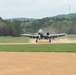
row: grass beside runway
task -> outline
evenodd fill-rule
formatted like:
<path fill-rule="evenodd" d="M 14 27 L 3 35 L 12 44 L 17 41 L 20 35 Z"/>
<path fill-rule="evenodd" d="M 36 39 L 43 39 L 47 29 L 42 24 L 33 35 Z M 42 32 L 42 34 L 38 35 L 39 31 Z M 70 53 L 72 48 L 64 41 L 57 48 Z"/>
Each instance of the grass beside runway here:
<path fill-rule="evenodd" d="M 27 44 L 25 45 L 0 45 L 0 52 L 76 52 L 76 44 Z"/>
<path fill-rule="evenodd" d="M 29 39 L 31 38 L 21 37 L 17 37 L 5 36 L 7 37 L 2 36 L 1 38 L 0 36 L 0 43 L 24 43 L 29 42 Z"/>

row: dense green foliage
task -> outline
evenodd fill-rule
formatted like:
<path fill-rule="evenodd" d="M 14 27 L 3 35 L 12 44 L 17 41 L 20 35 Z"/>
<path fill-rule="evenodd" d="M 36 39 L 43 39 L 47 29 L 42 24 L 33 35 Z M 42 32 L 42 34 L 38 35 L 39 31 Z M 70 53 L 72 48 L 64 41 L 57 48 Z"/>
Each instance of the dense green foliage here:
<path fill-rule="evenodd" d="M 76 44 L 30 44 L 28 45 L 0 45 L 0 52 L 76 52 Z"/>
<path fill-rule="evenodd" d="M 69 34 L 76 34 L 76 17 L 75 19 L 76 14 L 70 14 L 68 15 L 61 15 L 53 17 L 49 17 L 41 19 L 26 19 L 22 18 L 21 20 L 21 18 L 17 19 L 19 18 L 15 19 L 17 18 L 13 19 L 5 20 L 0 17 L 0 36 L 20 36 L 21 33 L 36 33 L 39 29 L 43 28 L 42 29 L 46 31 L 50 31 L 52 33 L 62 33 L 63 32 Z"/>
<path fill-rule="evenodd" d="M 21 25 L 21 21 L 16 21 L 18 20 L 13 21 L 9 20 L 3 20 L 1 17 L 0 20 L 0 36 L 19 36 L 21 34 L 22 30 L 21 26 L 19 25 Z"/>

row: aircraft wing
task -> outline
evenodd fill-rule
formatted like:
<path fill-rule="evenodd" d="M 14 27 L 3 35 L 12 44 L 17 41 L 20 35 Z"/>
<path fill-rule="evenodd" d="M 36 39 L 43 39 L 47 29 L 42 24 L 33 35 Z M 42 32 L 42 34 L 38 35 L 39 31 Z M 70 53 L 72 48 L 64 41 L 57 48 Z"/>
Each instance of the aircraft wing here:
<path fill-rule="evenodd" d="M 33 38 L 39 38 L 39 35 L 35 35 L 29 34 L 21 34 L 21 36 Z"/>
<path fill-rule="evenodd" d="M 67 35 L 64 33 L 60 33 L 62 34 L 52 34 L 48 36 L 48 38 L 52 38 L 61 37 Z"/>

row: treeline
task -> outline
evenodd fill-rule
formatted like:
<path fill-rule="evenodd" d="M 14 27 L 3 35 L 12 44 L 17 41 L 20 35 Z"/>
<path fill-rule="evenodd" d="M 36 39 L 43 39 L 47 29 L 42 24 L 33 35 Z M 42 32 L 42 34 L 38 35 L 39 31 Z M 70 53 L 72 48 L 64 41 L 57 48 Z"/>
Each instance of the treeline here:
<path fill-rule="evenodd" d="M 42 18 L 44 19 L 33 20 L 35 21 L 30 21 L 22 22 L 21 26 L 24 28 L 22 28 L 24 31 L 24 33 L 28 32 L 28 33 L 32 32 L 30 33 L 34 33 L 38 31 L 38 29 L 42 29 L 46 31 L 49 31 L 53 33 L 63 33 L 72 34 L 76 34 L 76 19 L 69 19 L 61 18 L 63 19 L 57 18 Z"/>
<path fill-rule="evenodd" d="M 20 36 L 20 34 L 25 33 L 35 33 L 40 29 L 42 29 L 46 31 L 50 31 L 52 33 L 63 33 L 72 34 L 76 34 L 76 19 L 75 18 L 73 19 L 59 18 L 53 18 L 55 17 L 51 18 L 47 17 L 47 18 L 40 19 L 28 20 L 22 21 L 15 19 L 17 20 L 10 20 L 12 19 L 6 20 L 5 20 L 0 17 L 0 36 Z"/>
<path fill-rule="evenodd" d="M 7 20 L 3 20 L 0 16 L 0 36 L 18 36 L 22 33 L 22 29 L 20 25 L 21 25 L 21 21 L 13 20 L 15 21 Z"/>

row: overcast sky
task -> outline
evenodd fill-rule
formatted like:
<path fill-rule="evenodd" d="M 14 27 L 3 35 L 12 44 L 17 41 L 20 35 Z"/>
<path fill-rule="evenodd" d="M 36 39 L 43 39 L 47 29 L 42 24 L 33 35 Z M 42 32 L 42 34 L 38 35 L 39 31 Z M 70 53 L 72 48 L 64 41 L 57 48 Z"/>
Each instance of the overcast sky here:
<path fill-rule="evenodd" d="M 15 18 L 19 17 L 32 18 L 38 18 L 49 17 L 54 16 L 60 14 L 68 14 L 69 12 L 69 3 L 70 5 L 70 11 L 71 13 L 75 13 L 76 11 L 76 0 L 0 0 L 0 16 L 5 19 L 6 18 Z"/>

